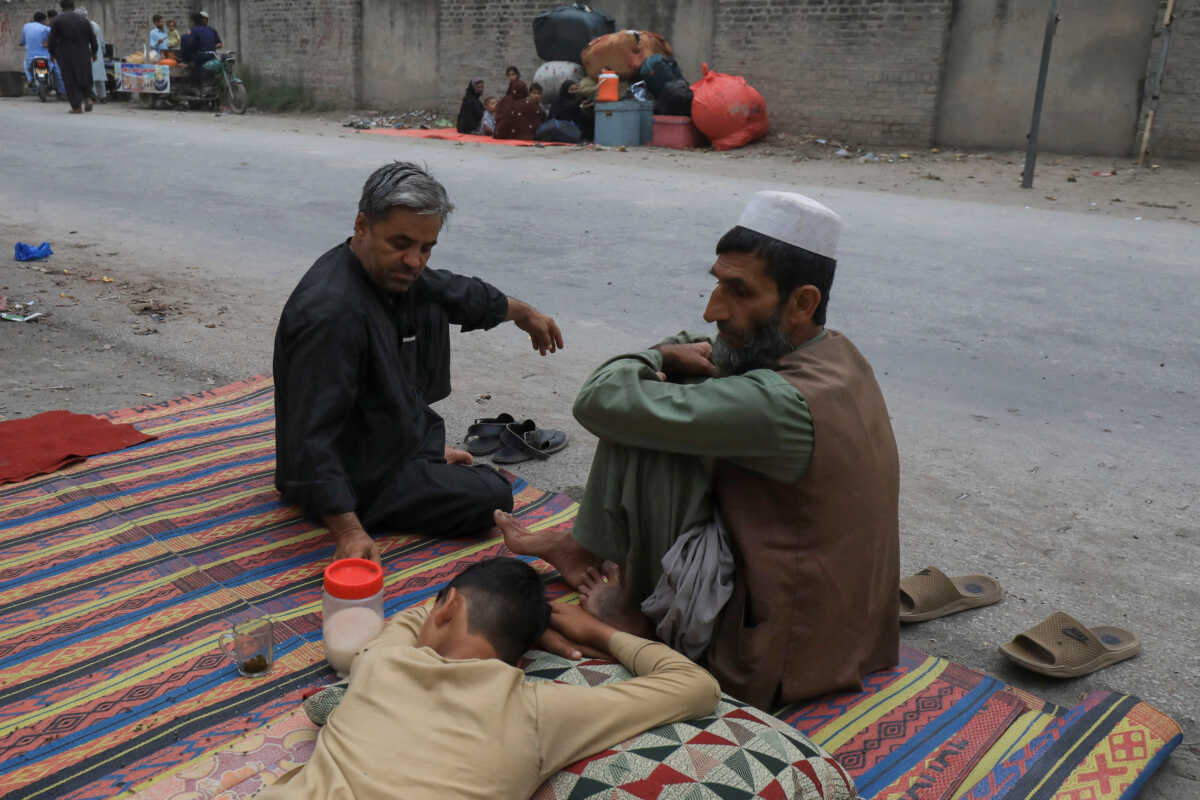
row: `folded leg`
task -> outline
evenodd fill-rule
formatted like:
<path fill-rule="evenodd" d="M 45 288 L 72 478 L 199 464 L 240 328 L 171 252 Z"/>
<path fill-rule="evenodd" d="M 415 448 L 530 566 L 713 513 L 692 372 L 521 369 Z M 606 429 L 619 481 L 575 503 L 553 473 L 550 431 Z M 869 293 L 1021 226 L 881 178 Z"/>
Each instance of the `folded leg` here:
<path fill-rule="evenodd" d="M 623 582 L 632 601 L 638 604 L 652 592 L 662 574 L 662 557 L 682 532 L 711 519 L 713 504 L 709 471 L 702 458 L 637 448 L 601 441 L 597 449 L 572 535 L 575 541 L 590 553 L 624 567 Z"/>
<path fill-rule="evenodd" d="M 493 514 L 496 510 L 511 511 L 513 507 L 512 489 L 508 481 L 492 468 L 481 466 L 450 465 L 442 461 L 417 458 L 408 462 L 389 482 L 362 514 L 363 525 L 372 533 L 416 533 L 439 537 L 451 537 L 478 534 L 493 527 Z"/>

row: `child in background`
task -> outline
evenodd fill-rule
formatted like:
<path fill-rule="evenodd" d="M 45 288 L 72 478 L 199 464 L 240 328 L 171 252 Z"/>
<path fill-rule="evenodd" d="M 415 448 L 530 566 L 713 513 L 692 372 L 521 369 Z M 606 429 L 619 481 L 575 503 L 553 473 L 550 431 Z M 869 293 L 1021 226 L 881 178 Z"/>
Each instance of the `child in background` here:
<path fill-rule="evenodd" d="M 536 104 L 538 108 L 540 117 L 539 122 L 547 118 L 548 107 L 544 102 L 544 89 L 539 83 L 533 82 L 529 88 L 529 100 Z"/>
<path fill-rule="evenodd" d="M 177 28 L 177 22 L 173 19 L 166 20 L 167 36 L 166 45 L 168 50 L 177 51 L 181 48 L 181 35 Z"/>
<path fill-rule="evenodd" d="M 479 129 L 475 132 L 480 135 L 490 136 L 494 134 L 496 121 L 494 116 L 498 103 L 498 98 L 494 96 L 486 98 L 484 103 L 485 107 L 485 111 Z"/>

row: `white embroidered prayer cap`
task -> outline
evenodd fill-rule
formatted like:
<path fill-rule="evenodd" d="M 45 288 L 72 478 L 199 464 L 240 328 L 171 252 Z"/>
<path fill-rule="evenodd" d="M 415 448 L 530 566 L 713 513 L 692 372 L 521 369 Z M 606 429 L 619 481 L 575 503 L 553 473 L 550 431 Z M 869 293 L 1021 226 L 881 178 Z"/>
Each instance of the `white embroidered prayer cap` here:
<path fill-rule="evenodd" d="M 806 196 L 796 193 L 777 191 L 759 191 L 753 195 L 738 222 L 740 226 L 791 245 L 832 259 L 836 258 L 836 250 L 843 223 L 839 215 L 824 205 Z"/>

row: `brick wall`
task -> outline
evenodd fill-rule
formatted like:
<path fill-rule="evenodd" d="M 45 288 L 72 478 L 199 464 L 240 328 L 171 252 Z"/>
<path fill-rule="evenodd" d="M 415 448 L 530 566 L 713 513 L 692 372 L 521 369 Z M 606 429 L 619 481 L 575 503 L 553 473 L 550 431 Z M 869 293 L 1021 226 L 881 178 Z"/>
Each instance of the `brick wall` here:
<path fill-rule="evenodd" d="M 438 74 L 447 107 L 453 107 L 455 113 L 464 88 L 473 77 L 480 76 L 485 78 L 488 94 L 501 95 L 505 90 L 504 71 L 508 64 L 517 65 L 528 83 L 541 60 L 536 58 L 532 34 L 532 19 L 546 7 L 546 3 L 535 0 L 442 0 L 437 33 L 439 40 Z"/>
<path fill-rule="evenodd" d="M 360 0 L 241 0 L 235 6 L 239 12 L 240 51 L 243 62 L 257 73 L 284 83 L 300 83 L 319 99 L 345 106 L 355 105 L 359 96 L 359 54 L 361 46 Z"/>
<path fill-rule="evenodd" d="M 1150 142 L 1150 151 L 1153 156 L 1200 158 L 1200 3 L 1195 0 L 1176 0 L 1167 63 L 1161 87 L 1160 98 Z M 1157 36 L 1150 58 L 1147 74 L 1157 68 L 1162 39 Z M 1160 23 L 1166 3 L 1163 1 L 1159 14 Z"/>
<path fill-rule="evenodd" d="M 766 98 L 773 127 L 875 144 L 926 144 L 934 135 L 951 16 L 958 0 L 597 0 L 597 5 L 615 17 L 618 26 L 655 29 L 673 43 L 691 81 L 699 79 L 695 65 L 704 60 L 719 71 L 744 75 Z M 262 75 L 287 83 L 301 83 L 322 99 L 348 107 L 364 98 L 362 70 L 370 59 L 362 54 L 363 0 L 192 0 L 191 6 L 204 4 L 227 46 L 240 52 L 242 62 Z M 437 77 L 433 96 L 425 79 L 409 101 L 436 104 L 453 115 L 467 80 L 479 74 L 489 81 L 489 94 L 503 89 L 503 68 L 512 62 L 530 78 L 538 65 L 531 32 L 532 18 L 559 0 L 434 0 L 429 13 L 418 17 L 429 30 L 410 30 L 404 35 L 426 37 L 437 56 L 414 66 Z M 1152 144 L 1155 154 L 1200 156 L 1200 0 L 1179 0 L 1160 108 Z M 185 28 L 188 6 L 175 0 L 82 0 L 120 54 L 142 49 L 152 12 L 176 17 Z M 24 53 L 15 46 L 21 25 L 48 1 L 0 3 L 0 68 L 19 69 Z"/>
<path fill-rule="evenodd" d="M 765 97 L 774 127 L 784 125 L 819 134 L 866 142 L 929 143 L 933 134 L 942 61 L 953 0 L 719 0 L 711 66 L 724 72 L 744 75 Z"/>

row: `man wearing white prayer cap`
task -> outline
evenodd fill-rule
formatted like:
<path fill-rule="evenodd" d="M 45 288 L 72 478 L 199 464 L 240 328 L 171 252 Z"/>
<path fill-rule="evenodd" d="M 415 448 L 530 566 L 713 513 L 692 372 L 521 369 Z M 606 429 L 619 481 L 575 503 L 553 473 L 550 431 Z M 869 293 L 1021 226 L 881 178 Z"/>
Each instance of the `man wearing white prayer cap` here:
<path fill-rule="evenodd" d="M 729 694 L 765 709 L 835 691 L 860 690 L 864 674 L 896 664 L 898 657 L 898 455 L 885 401 L 868 362 L 845 335 L 824 327 L 842 223 L 838 215 L 817 201 L 796 193 L 765 191 L 753 195 L 737 224 L 719 240 L 711 272 L 716 281 L 703 318 L 717 326 L 716 338 L 680 333 L 645 351 L 615 357 L 598 368 L 582 387 L 573 409 L 578 421 L 600 439 L 573 533 L 528 532 L 507 515 L 496 515 L 511 550 L 547 559 L 583 597 L 584 608 L 634 633 L 651 631 L 709 668 Z M 543 642 L 565 654 L 572 650 L 568 642 Z"/>

